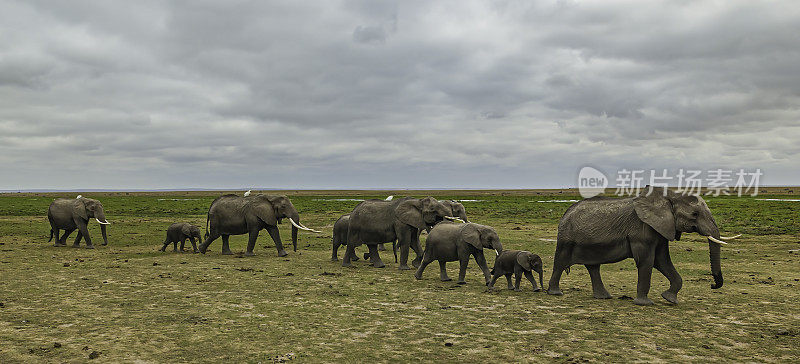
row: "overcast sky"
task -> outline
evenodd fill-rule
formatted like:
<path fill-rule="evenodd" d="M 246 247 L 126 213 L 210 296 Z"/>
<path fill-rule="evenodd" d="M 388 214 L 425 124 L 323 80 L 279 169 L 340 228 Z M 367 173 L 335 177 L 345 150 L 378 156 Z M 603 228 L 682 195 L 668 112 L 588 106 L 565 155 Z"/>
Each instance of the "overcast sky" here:
<path fill-rule="evenodd" d="M 762 183 L 800 185 L 800 8 L 796 1 L 372 1 L 0 1 L 0 189 L 159 188 L 525 188 L 575 186 L 578 169 L 588 164 L 611 174 L 622 168 L 763 169 Z"/>

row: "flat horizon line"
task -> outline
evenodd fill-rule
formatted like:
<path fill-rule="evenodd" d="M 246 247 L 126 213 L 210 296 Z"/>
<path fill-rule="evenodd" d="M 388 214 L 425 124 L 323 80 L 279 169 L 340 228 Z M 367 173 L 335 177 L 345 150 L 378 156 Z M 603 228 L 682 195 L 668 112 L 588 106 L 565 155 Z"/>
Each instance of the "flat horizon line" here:
<path fill-rule="evenodd" d="M 1 189 L 0 193 L 32 193 L 87 192 L 194 192 L 210 191 L 208 192 L 223 191 L 245 191 L 249 190 L 258 191 L 430 191 L 444 191 L 448 190 L 459 191 L 482 191 L 493 190 L 502 191 L 525 190 L 577 190 L 578 186 L 566 186 L 564 187 L 539 187 L 499 188 L 485 187 L 477 188 L 455 187 L 446 188 L 438 187 L 402 188 L 390 187 L 368 188 L 268 188 L 264 187 L 246 188 L 165 188 L 161 189 L 145 188 L 133 188 L 115 189 L 111 188 L 61 189 L 50 189 L 46 188 L 34 189 Z M 800 188 L 800 185 L 763 185 L 758 188 Z M 614 189 L 617 187 L 608 187 L 605 189 Z M 669 188 L 675 188 L 678 186 L 669 186 Z"/>

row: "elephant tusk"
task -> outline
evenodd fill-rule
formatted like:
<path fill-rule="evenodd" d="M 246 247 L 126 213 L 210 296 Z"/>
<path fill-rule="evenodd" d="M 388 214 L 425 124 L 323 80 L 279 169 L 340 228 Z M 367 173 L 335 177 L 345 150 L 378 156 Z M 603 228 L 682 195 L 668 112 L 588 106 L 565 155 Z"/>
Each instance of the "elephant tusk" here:
<path fill-rule="evenodd" d="M 465 221 L 457 217 L 449 216 L 445 216 L 444 218 L 452 221 L 456 221 L 458 222 L 465 223 Z"/>
<path fill-rule="evenodd" d="M 300 224 L 301 226 L 309 231 L 317 233 L 321 233 L 323 232 L 313 229 L 309 228 L 304 225 Z"/>
<path fill-rule="evenodd" d="M 742 236 L 742 234 L 739 234 L 734 236 L 728 237 L 720 237 L 721 240 L 732 240 L 738 238 Z"/>
<path fill-rule="evenodd" d="M 99 219 L 95 218 L 98 223 L 101 224 L 105 225 L 109 225 L 110 223 L 106 221 L 104 222 L 100 221 Z"/>
<path fill-rule="evenodd" d="M 499 256 L 500 255 L 500 251 L 496 249 L 495 248 L 496 256 Z"/>
<path fill-rule="evenodd" d="M 297 223 L 293 220 L 294 219 L 288 218 L 291 224 L 295 227 L 302 230 L 309 231 L 317 233 L 322 233 L 319 231 L 315 230 L 302 226 Z"/>
<path fill-rule="evenodd" d="M 712 241 L 719 244 L 727 245 L 728 243 L 724 241 L 717 239 L 712 236 L 707 236 L 708 240 Z"/>

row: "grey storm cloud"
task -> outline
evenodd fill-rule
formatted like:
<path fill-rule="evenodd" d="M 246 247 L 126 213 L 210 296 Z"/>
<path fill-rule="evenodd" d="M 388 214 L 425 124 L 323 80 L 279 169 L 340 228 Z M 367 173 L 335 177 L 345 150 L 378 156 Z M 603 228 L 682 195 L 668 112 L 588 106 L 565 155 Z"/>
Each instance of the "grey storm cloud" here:
<path fill-rule="evenodd" d="M 800 175 L 800 68 L 800 8 L 791 1 L 659 2 L 619 1 L 349 1 L 318 2 L 276 1 L 57 1 L 0 1 L 0 189 L 57 188 L 235 188 L 251 186 L 289 188 L 477 188 L 560 187 L 574 185 L 578 169 L 587 164 L 612 172 L 625 168 L 761 168 L 769 184 L 796 184 Z"/>

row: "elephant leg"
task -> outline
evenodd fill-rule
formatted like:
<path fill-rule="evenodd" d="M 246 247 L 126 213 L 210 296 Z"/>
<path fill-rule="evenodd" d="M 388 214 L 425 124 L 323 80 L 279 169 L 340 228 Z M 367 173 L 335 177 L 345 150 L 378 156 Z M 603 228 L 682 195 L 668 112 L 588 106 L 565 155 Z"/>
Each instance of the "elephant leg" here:
<path fill-rule="evenodd" d="M 78 230 L 75 240 L 73 244 L 73 247 L 79 247 L 81 241 L 83 237 L 83 234 L 81 230 Z"/>
<path fill-rule="evenodd" d="M 162 248 L 158 250 L 165 252 L 166 247 L 170 244 L 169 240 L 166 240 L 163 244 Z"/>
<path fill-rule="evenodd" d="M 409 244 L 401 244 L 400 247 L 400 258 L 399 269 L 402 270 L 409 270 L 411 269 L 407 264 L 409 252 Z"/>
<path fill-rule="evenodd" d="M 494 274 L 491 280 L 487 285 L 490 290 L 494 288 L 494 285 L 499 278 L 502 274 L 499 273 L 499 272 Z"/>
<path fill-rule="evenodd" d="M 393 241 L 392 244 L 392 249 L 394 257 L 395 263 L 398 263 L 397 249 L 397 245 L 396 242 Z M 412 264 L 413 266 L 413 261 Z"/>
<path fill-rule="evenodd" d="M 600 265 L 598 264 L 596 265 L 585 265 L 585 266 L 589 273 L 591 280 L 593 290 L 593 294 L 594 298 L 601 299 L 608 299 L 612 298 L 612 297 L 605 288 L 600 275 Z"/>
<path fill-rule="evenodd" d="M 84 241 L 86 242 L 86 248 L 89 249 L 93 249 L 94 247 L 89 234 L 87 225 L 83 224 L 85 225 L 79 226 L 79 232 L 82 233 L 78 236 L 82 236 Z M 77 236 L 76 239 L 76 245 L 78 241 L 78 240 Z"/>
<path fill-rule="evenodd" d="M 270 236 L 275 243 L 278 254 L 279 257 L 283 257 L 288 255 L 283 246 L 280 236 L 279 229 L 275 226 L 267 226 L 267 230 Z M 253 244 L 255 244 L 255 240 L 253 240 Z M 257 237 L 257 232 L 256 235 Z"/>
<path fill-rule="evenodd" d="M 369 251 L 372 263 L 375 268 L 381 268 L 385 267 L 385 265 L 382 261 L 379 255 L 377 244 L 368 244 Z"/>
<path fill-rule="evenodd" d="M 386 251 L 386 249 L 383 243 L 379 243 L 381 244 L 378 244 L 378 250 L 381 251 Z"/>
<path fill-rule="evenodd" d="M 419 234 L 417 233 L 412 234 L 411 248 L 415 251 L 416 257 L 412 262 L 413 267 L 417 267 L 420 263 L 424 254 L 424 252 L 419 241 Z M 393 249 L 394 251 L 394 244 Z"/>
<path fill-rule="evenodd" d="M 198 248 L 200 253 L 205 254 L 208 247 L 213 241 L 220 237 L 220 234 L 217 232 L 212 230 L 209 234 L 208 236 L 202 244 Z"/>
<path fill-rule="evenodd" d="M 560 289 L 560 279 L 563 271 L 569 268 L 571 262 L 572 248 L 572 243 L 562 242 L 557 243 L 557 247 L 554 259 L 553 269 L 550 281 L 548 286 L 547 293 L 553 295 L 563 295 L 563 293 Z"/>
<path fill-rule="evenodd" d="M 515 279 L 514 286 L 514 291 L 518 292 L 521 291 L 520 284 L 522 276 L 522 272 L 521 267 L 517 266 L 516 268 L 515 266 L 514 279 Z"/>
<path fill-rule="evenodd" d="M 231 255 L 233 254 L 229 247 L 229 239 L 230 235 L 225 234 L 223 235 L 222 236 L 222 254 L 225 255 Z"/>
<path fill-rule="evenodd" d="M 195 241 L 195 238 L 191 238 L 190 241 L 192 245 L 193 251 L 193 253 L 197 253 L 198 251 L 197 245 Z M 200 239 L 198 237 L 197 241 L 198 243 Z"/>
<path fill-rule="evenodd" d="M 531 272 L 532 271 L 525 271 L 524 274 L 526 278 L 527 279 L 531 282 L 532 286 L 534 292 L 539 292 L 541 289 L 538 287 L 534 277 L 533 276 Z"/>
<path fill-rule="evenodd" d="M 173 242 L 173 252 L 178 252 L 178 242 L 177 240 Z M 183 246 L 183 242 L 181 242 L 181 246 Z"/>
<path fill-rule="evenodd" d="M 466 284 L 465 278 L 467 266 L 468 266 L 469 256 L 465 256 L 467 257 L 461 257 L 459 260 L 460 265 L 459 268 L 459 277 L 457 283 L 458 284 Z"/>
<path fill-rule="evenodd" d="M 188 238 L 184 238 L 181 242 L 180 246 L 180 250 L 182 253 L 185 249 L 185 243 Z"/>
<path fill-rule="evenodd" d="M 247 248 L 245 254 L 247 256 L 253 256 L 255 255 L 253 251 L 258 237 L 259 231 L 257 230 L 252 230 L 249 232 Z"/>
<path fill-rule="evenodd" d="M 677 293 L 682 287 L 682 279 L 671 261 L 667 244 L 657 246 L 655 255 L 654 267 L 668 279 L 671 287 L 662 293 L 662 297 L 671 303 L 677 304 Z"/>
<path fill-rule="evenodd" d="M 645 243 L 641 243 L 637 244 L 631 244 L 631 250 L 636 261 L 638 277 L 637 286 L 637 296 L 634 300 L 634 304 L 641 305 L 652 305 L 653 301 L 648 298 L 648 294 L 650 289 L 652 271 L 654 264 L 655 246 L 649 246 Z"/>
<path fill-rule="evenodd" d="M 485 284 L 488 285 L 491 279 L 491 274 L 489 269 L 484 255 L 482 251 L 480 251 L 476 254 L 475 255 L 475 259 L 477 264 L 482 271 L 484 275 L 485 280 Z"/>
<path fill-rule="evenodd" d="M 342 262 L 342 266 L 345 267 L 349 267 L 352 265 L 351 262 L 351 258 L 355 256 L 355 249 L 354 251 L 355 246 L 354 244 L 348 243 L 346 247 L 346 249 Z"/>
<path fill-rule="evenodd" d="M 434 261 L 434 260 L 431 253 L 429 252 L 425 252 L 427 253 L 424 253 L 422 261 L 417 270 L 415 274 L 415 278 L 419 280 L 422 279 L 422 275 L 427 266 Z"/>
<path fill-rule="evenodd" d="M 446 262 L 442 260 L 439 260 L 440 270 L 440 280 L 444 282 L 447 281 L 451 281 L 452 279 L 447 275 L 446 268 Z"/>
<path fill-rule="evenodd" d="M 513 290 L 514 288 L 514 286 L 512 282 L 512 273 L 506 273 L 505 276 L 507 280 L 507 286 L 508 290 Z"/>
<path fill-rule="evenodd" d="M 68 237 L 75 229 L 65 229 L 60 239 L 57 241 L 57 245 L 60 246 L 66 246 L 66 241 Z"/>
<path fill-rule="evenodd" d="M 61 246 L 60 242 L 59 233 L 59 229 L 57 228 L 51 228 L 54 239 L 55 237 L 54 246 Z"/>
<path fill-rule="evenodd" d="M 335 239 L 332 239 L 332 250 L 331 261 L 336 262 L 334 261 L 338 261 L 338 250 L 341 244 Z"/>

